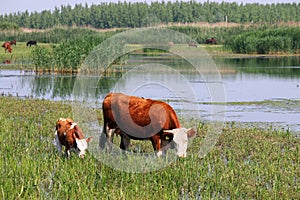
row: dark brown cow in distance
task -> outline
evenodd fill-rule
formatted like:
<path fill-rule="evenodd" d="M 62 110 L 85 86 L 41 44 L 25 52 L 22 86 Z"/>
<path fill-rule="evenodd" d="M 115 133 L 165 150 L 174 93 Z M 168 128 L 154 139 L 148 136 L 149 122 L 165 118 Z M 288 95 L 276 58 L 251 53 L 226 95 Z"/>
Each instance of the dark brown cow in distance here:
<path fill-rule="evenodd" d="M 118 131 L 121 138 L 120 149 L 127 150 L 130 143 L 130 139 L 141 140 L 150 140 L 154 149 L 157 153 L 158 156 L 162 155 L 162 147 L 164 147 L 168 141 L 173 142 L 176 152 L 179 157 L 186 157 L 186 153 L 188 142 L 188 138 L 195 136 L 196 132 L 192 129 L 188 129 L 181 127 L 177 115 L 171 106 L 165 102 L 149 99 L 140 98 L 135 96 L 130 96 L 120 93 L 109 93 L 104 99 L 102 104 L 104 124 L 103 127 L 103 133 L 110 143 L 112 141 L 114 129 Z M 106 138 L 100 138 L 100 147 L 103 149 L 105 145 Z"/>
<path fill-rule="evenodd" d="M 31 40 L 27 42 L 26 45 L 26 46 L 30 46 L 31 47 L 33 45 L 37 45 L 37 42 L 35 40 Z"/>
<path fill-rule="evenodd" d="M 204 42 L 207 44 L 217 44 L 217 40 L 213 37 L 208 39 Z"/>
<path fill-rule="evenodd" d="M 85 154 L 85 150 L 87 149 L 87 142 L 88 142 L 93 138 L 91 137 L 90 137 L 86 139 L 85 140 L 84 135 L 81 129 L 72 119 L 68 118 L 60 118 L 57 122 L 56 124 L 55 139 L 54 141 L 57 148 L 60 153 L 62 150 L 62 146 L 65 146 L 65 153 L 67 157 L 70 157 L 70 151 L 73 150 L 78 153 L 79 157 L 84 158 Z"/>

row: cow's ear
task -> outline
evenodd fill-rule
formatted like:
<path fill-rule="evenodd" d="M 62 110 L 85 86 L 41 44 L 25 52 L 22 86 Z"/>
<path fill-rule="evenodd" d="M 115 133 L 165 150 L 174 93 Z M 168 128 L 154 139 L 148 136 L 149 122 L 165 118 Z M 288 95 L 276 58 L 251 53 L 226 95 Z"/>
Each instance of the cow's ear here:
<path fill-rule="evenodd" d="M 73 123 L 73 121 L 68 119 L 66 120 L 69 125 L 72 125 Z"/>
<path fill-rule="evenodd" d="M 75 123 L 73 122 L 75 121 L 70 118 L 65 118 L 64 121 L 67 121 L 68 124 L 72 125 L 72 123 Z"/>
<path fill-rule="evenodd" d="M 192 138 L 196 136 L 196 131 L 192 128 L 191 128 L 187 130 L 187 134 L 188 138 Z"/>
<path fill-rule="evenodd" d="M 78 125 L 75 125 L 74 127 L 75 133 L 77 138 L 82 139 L 84 138 L 84 135 L 82 131 Z"/>

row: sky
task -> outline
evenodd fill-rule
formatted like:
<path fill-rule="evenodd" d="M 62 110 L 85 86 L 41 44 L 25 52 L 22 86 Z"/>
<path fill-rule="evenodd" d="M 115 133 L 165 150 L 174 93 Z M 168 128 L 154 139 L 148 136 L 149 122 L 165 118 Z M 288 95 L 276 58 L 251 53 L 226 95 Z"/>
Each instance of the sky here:
<path fill-rule="evenodd" d="M 69 5 L 73 6 L 76 4 L 81 4 L 85 5 L 86 2 L 88 5 L 97 4 L 105 2 L 119 2 L 117 1 L 124 2 L 121 0 L 86 0 L 0 0 L 1 4 L 0 9 L 0 15 L 12 13 L 17 13 L 18 11 L 23 12 L 27 10 L 30 12 L 34 12 L 35 11 L 40 12 L 43 10 L 52 10 L 56 7 L 59 7 L 58 8 L 62 5 Z M 226 2 L 249 3 L 264 3 L 262 4 L 271 3 L 291 3 L 295 2 L 299 3 L 300 0 L 237 0 L 239 1 L 233 0 L 209 0 L 211 1 L 220 2 L 224 1 Z M 127 1 L 128 2 L 151 2 L 148 0 L 133 0 Z M 198 2 L 204 2 L 208 0 L 206 0 L 195 0 Z M 161 1 L 159 0 L 151 0 L 154 1 Z M 168 2 L 169 0 L 165 0 L 165 2 Z M 172 1 L 177 1 L 175 0 L 170 0 Z"/>

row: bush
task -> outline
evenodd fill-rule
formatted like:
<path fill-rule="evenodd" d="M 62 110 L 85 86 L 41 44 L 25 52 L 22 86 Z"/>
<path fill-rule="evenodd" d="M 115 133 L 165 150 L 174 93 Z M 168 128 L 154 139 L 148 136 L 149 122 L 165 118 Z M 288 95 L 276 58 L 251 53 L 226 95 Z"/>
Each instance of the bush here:
<path fill-rule="evenodd" d="M 32 61 L 34 65 L 36 70 L 37 70 L 40 68 L 44 70 L 51 70 L 51 66 L 53 65 L 53 56 L 51 51 L 52 50 L 46 47 L 36 46 L 35 47 L 31 47 L 33 48 L 31 54 L 32 52 Z"/>

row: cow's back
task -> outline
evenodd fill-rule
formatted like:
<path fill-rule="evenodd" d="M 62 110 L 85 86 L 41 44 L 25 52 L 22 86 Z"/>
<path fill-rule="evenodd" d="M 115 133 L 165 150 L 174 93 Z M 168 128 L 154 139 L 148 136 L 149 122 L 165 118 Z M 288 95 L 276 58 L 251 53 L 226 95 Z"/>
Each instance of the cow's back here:
<path fill-rule="evenodd" d="M 157 134 L 163 130 L 168 130 L 178 128 L 180 127 L 180 124 L 176 114 L 172 107 L 168 104 L 164 102 L 155 100 L 141 98 L 133 96 L 129 96 L 121 93 L 109 93 L 105 98 L 102 106 L 104 118 L 104 123 L 110 128 L 115 128 L 119 127 L 123 131 L 130 135 L 134 135 L 138 134 L 142 138 L 146 138 L 151 135 Z"/>

